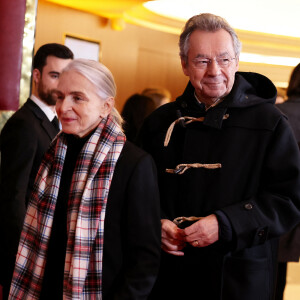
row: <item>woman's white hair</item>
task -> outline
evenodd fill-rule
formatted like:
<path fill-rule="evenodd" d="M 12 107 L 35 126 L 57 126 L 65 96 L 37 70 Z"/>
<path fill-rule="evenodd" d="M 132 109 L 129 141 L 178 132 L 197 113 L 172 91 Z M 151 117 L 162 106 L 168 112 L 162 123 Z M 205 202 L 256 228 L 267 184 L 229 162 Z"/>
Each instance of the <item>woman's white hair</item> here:
<path fill-rule="evenodd" d="M 112 98 L 115 99 L 116 93 L 116 86 L 113 75 L 109 69 L 101 63 L 93 60 L 83 59 L 74 59 L 64 68 L 63 72 L 73 70 L 77 72 L 83 76 L 91 82 L 94 86 L 99 97 L 104 100 L 108 98 Z M 111 115 L 116 122 L 122 127 L 123 120 L 117 109 L 113 106 L 111 113 Z"/>

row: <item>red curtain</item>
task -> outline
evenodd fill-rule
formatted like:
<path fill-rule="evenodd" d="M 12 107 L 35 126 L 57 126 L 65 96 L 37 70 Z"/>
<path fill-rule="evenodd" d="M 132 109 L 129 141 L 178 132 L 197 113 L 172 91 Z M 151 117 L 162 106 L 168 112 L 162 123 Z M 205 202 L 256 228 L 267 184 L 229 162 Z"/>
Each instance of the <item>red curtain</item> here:
<path fill-rule="evenodd" d="M 22 46 L 26 7 L 26 0 L 1 0 L 0 3 L 0 64 L 0 110 L 17 110 L 19 107 L 19 97 L 21 73 L 22 57 Z"/>

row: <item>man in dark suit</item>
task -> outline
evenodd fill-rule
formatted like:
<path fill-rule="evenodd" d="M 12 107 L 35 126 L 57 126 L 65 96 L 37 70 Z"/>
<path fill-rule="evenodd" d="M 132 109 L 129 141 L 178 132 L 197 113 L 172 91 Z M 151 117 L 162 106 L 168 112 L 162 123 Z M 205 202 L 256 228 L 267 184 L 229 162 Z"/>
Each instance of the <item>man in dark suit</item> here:
<path fill-rule="evenodd" d="M 7 121 L 1 133 L 0 139 L 1 161 L 0 186 L 0 234 L 2 242 L 0 244 L 0 282 L 3 286 L 4 300 L 8 295 L 9 288 L 13 270 L 19 239 L 23 224 L 27 204 L 40 163 L 44 154 L 48 148 L 50 143 L 59 131 L 59 126 L 55 110 L 55 102 L 51 96 L 51 90 L 57 87 L 58 79 L 61 72 L 73 58 L 73 54 L 71 50 L 63 45 L 52 43 L 41 46 L 34 57 L 33 64 L 33 71 L 32 75 L 34 84 L 32 94 L 25 104 Z"/>

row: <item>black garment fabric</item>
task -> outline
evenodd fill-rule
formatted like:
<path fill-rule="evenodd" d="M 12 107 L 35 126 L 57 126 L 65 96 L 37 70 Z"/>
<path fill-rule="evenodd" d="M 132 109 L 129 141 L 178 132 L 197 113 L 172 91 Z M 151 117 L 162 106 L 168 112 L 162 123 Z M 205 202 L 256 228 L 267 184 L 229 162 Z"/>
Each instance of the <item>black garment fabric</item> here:
<path fill-rule="evenodd" d="M 286 115 L 288 119 L 288 121 L 292 128 L 295 135 L 295 137 L 298 143 L 300 143 L 300 116 L 299 118 L 300 112 L 300 96 L 293 96 L 288 99 L 284 102 L 276 105 L 279 110 L 283 112 L 282 113 Z"/>
<path fill-rule="evenodd" d="M 279 241 L 278 260 L 277 283 L 275 300 L 282 300 L 283 298 L 286 283 L 287 265 L 288 262 L 298 262 L 300 257 L 300 223 L 290 231 L 282 236 Z M 279 110 L 283 112 L 288 119 L 288 121 L 292 129 L 300 150 L 300 97 L 294 95 L 288 99 L 283 103 L 276 105 Z"/>
<path fill-rule="evenodd" d="M 59 127 L 59 122 L 57 117 L 55 116 L 51 122 L 56 130 L 57 130 L 61 129 Z"/>
<path fill-rule="evenodd" d="M 180 216 L 205 216 L 216 213 L 218 216 L 221 235 L 217 242 L 207 247 L 199 248 L 188 246 L 184 249 L 184 257 L 175 257 L 163 252 L 159 276 L 150 299 L 156 299 L 160 296 L 169 299 L 252 300 L 254 299 L 269 300 L 273 298 L 275 281 L 278 241 L 278 237 L 288 231 L 300 221 L 300 158 L 297 144 L 286 118 L 275 108 L 276 88 L 270 80 L 260 74 L 239 72 L 235 76 L 235 82 L 231 91 L 218 105 L 206 111 L 195 99 L 193 86 L 189 82 L 183 94 L 172 103 L 166 104 L 159 108 L 146 119 L 140 134 L 139 141 L 143 148 L 152 155 L 157 165 L 161 204 L 161 217 L 171 220 Z M 183 175 L 166 173 L 165 169 L 172 169 L 183 163 L 222 164 L 219 169 L 190 168 Z M 180 116 L 203 117 L 205 121 L 175 126 L 168 145 L 164 147 L 165 136 L 170 125 Z"/>
<path fill-rule="evenodd" d="M 0 249 L 0 282 L 3 286 L 4 290 L 4 299 L 7 298 L 15 262 L 19 239 L 22 228 L 28 202 L 39 167 L 44 154 L 52 141 L 58 132 L 53 126 L 43 111 L 29 98 L 24 105 L 19 110 L 14 113 L 4 126 L 1 132 L 0 141 L 1 160 L 0 177 L 0 234 L 1 238 Z"/>

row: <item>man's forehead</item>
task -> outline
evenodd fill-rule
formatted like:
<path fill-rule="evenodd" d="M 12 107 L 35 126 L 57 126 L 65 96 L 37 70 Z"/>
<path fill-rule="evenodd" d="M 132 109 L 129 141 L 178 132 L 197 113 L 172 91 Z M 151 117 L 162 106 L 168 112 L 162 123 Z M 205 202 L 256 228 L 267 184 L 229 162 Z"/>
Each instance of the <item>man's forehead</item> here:
<path fill-rule="evenodd" d="M 212 53 L 219 56 L 229 54 L 234 51 L 233 41 L 231 36 L 228 32 L 223 29 L 214 32 L 210 32 L 197 30 L 192 33 L 190 37 L 189 46 L 189 50 L 192 50 L 192 52 L 197 52 L 196 56 L 197 55 L 209 55 Z"/>
<path fill-rule="evenodd" d="M 46 57 L 46 63 L 44 67 L 52 68 L 55 71 L 59 71 L 59 72 L 72 60 L 70 59 L 59 58 L 52 55 Z"/>

